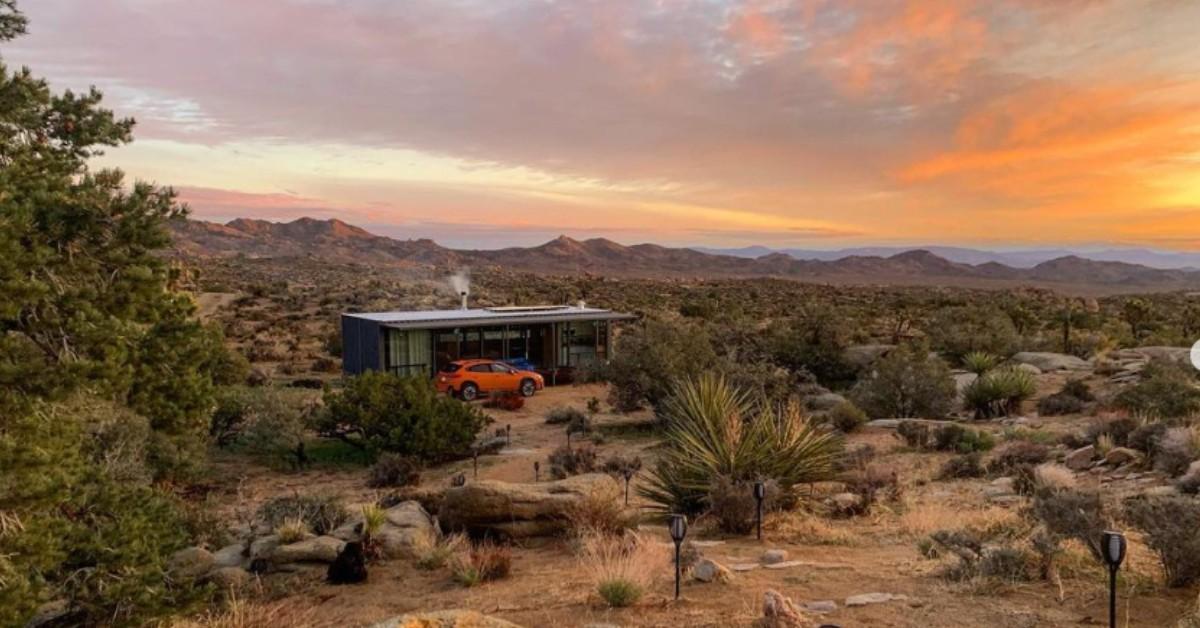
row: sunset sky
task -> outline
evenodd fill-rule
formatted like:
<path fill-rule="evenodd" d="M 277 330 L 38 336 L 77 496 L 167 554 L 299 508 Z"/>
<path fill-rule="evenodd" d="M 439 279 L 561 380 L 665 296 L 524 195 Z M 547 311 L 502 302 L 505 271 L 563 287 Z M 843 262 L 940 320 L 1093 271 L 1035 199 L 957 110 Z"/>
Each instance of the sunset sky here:
<path fill-rule="evenodd" d="M 29 65 L 59 88 L 98 86 L 117 113 L 137 118 L 136 142 L 101 159 L 135 177 L 175 186 L 200 219 L 334 217 L 397 237 L 431 237 L 447 245 L 488 247 L 541 242 L 559 234 L 690 245 L 830 248 L 871 244 L 952 244 L 987 247 L 1105 244 L 1200 250 L 1200 3 L 1187 0 L 910 0 L 746 1 L 274 0 L 23 0 L 18 4 L 30 19 L 30 35 L 0 47 L 5 63 Z"/>

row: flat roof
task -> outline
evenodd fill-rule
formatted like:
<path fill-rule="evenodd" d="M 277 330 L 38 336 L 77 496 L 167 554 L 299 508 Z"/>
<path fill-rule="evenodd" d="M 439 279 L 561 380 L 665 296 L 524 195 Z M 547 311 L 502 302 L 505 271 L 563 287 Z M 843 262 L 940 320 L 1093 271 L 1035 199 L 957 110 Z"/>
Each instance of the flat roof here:
<path fill-rule="evenodd" d="M 401 329 L 418 329 L 469 326 L 563 322 L 575 320 L 627 320 L 635 318 L 633 315 L 597 308 L 564 305 L 560 306 L 510 306 L 490 308 L 362 313 L 346 313 L 342 316 L 374 321 L 384 326 Z"/>

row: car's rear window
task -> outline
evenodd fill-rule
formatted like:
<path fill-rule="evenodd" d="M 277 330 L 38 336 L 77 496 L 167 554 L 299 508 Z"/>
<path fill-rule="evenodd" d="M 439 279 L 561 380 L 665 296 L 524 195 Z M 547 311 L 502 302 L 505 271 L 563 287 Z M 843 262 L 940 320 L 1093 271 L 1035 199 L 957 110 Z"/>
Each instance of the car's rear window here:
<path fill-rule="evenodd" d="M 451 373 L 456 372 L 462 368 L 461 364 L 454 363 L 450 363 L 443 366 L 440 370 L 445 373 Z"/>

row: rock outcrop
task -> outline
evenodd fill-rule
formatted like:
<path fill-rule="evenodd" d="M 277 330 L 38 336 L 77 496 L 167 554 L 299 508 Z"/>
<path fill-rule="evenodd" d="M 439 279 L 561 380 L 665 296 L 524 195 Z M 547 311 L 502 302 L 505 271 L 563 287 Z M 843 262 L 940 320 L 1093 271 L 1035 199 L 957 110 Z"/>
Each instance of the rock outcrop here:
<path fill-rule="evenodd" d="M 1078 371 L 1089 370 L 1092 366 L 1089 362 L 1073 355 L 1049 352 L 1019 352 L 1010 359 L 1018 365 L 1026 364 L 1031 365 L 1045 372 L 1066 370 L 1071 371 Z"/>
<path fill-rule="evenodd" d="M 520 538 L 553 535 L 566 531 L 570 509 L 595 491 L 609 491 L 617 495 L 621 489 L 610 476 L 602 474 L 584 474 L 556 481 L 530 484 L 519 484 L 488 480 L 472 482 L 446 490 L 438 516 L 442 525 L 451 531 L 488 532 L 497 533 L 508 538 Z M 637 516 L 633 511 L 629 511 L 630 522 Z"/>
<path fill-rule="evenodd" d="M 444 610 L 440 611 L 410 613 L 374 624 L 371 628 L 521 628 L 521 626 L 501 619 L 483 615 L 475 611 L 467 610 Z"/>

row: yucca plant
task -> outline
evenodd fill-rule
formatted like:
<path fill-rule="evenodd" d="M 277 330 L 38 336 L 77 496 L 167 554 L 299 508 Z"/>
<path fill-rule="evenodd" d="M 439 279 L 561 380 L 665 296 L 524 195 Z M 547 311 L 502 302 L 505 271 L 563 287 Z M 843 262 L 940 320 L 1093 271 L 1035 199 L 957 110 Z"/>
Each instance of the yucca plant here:
<path fill-rule="evenodd" d="M 999 358 L 993 354 L 980 351 L 974 351 L 964 355 L 961 360 L 963 368 L 972 373 L 981 376 L 995 368 L 999 362 Z"/>
<path fill-rule="evenodd" d="M 362 526 L 362 540 L 365 552 L 369 558 L 378 558 L 381 552 L 376 536 L 386 521 L 386 511 L 379 504 L 365 504 L 361 510 L 363 519 Z"/>
<path fill-rule="evenodd" d="M 756 399 L 747 392 L 734 388 L 720 375 L 704 374 L 698 378 L 680 381 L 663 405 L 662 413 L 667 425 L 663 453 L 638 492 L 663 513 L 697 514 L 703 510 L 706 497 L 717 478 L 724 477 L 732 481 L 774 480 L 785 490 L 797 484 L 829 479 L 833 474 L 833 464 L 842 452 L 843 443 L 838 435 L 817 430 L 795 404 L 779 407 Z"/>
<path fill-rule="evenodd" d="M 969 385 L 964 392 L 964 398 L 968 407 L 974 410 L 976 418 L 985 419 L 1011 415 L 1020 412 L 1021 403 L 1036 394 L 1036 381 L 1031 373 L 1015 368 L 1006 368 L 988 372 Z"/>

